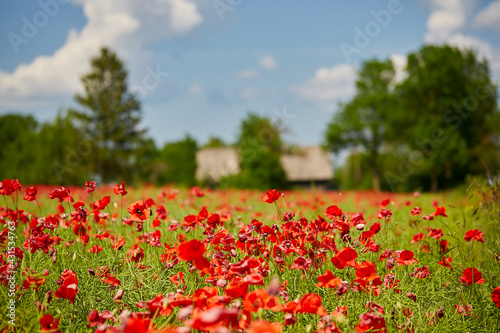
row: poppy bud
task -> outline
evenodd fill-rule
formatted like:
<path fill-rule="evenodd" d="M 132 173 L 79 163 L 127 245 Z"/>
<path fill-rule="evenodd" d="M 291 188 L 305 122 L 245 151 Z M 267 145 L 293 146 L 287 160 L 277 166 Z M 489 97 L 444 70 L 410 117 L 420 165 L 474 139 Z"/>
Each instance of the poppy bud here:
<path fill-rule="evenodd" d="M 218 279 L 216 283 L 217 287 L 222 288 L 223 288 L 227 285 L 227 281 L 224 279 Z"/>
<path fill-rule="evenodd" d="M 47 291 L 44 298 L 45 298 L 45 302 L 48 303 L 50 303 L 51 299 L 52 301 L 52 296 L 53 292 L 50 290 L 48 291 Z"/>
<path fill-rule="evenodd" d="M 410 292 L 408 292 L 406 296 L 407 297 L 411 299 L 412 299 L 415 303 L 417 298 L 416 295 L 414 293 Z"/>
<path fill-rule="evenodd" d="M 443 318 L 444 316 L 444 306 L 440 307 L 436 313 L 437 317 L 439 318 Z"/>
<path fill-rule="evenodd" d="M 123 289 L 119 289 L 113 299 L 113 302 L 121 302 L 122 298 L 124 294 L 124 290 Z"/>
<path fill-rule="evenodd" d="M 284 317 L 285 321 L 285 325 L 287 325 L 287 326 L 295 324 L 297 321 L 297 317 L 290 313 L 286 313 Z"/>

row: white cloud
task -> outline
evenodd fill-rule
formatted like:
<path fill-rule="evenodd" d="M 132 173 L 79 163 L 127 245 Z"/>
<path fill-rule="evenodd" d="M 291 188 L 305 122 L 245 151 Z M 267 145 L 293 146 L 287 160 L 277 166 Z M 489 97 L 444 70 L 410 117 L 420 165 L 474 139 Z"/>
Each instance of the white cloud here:
<path fill-rule="evenodd" d="M 435 44 L 441 44 L 445 43 L 463 49 L 474 49 L 478 54 L 480 58 L 486 58 L 489 62 L 493 71 L 493 76 L 496 80 L 500 79 L 500 73 L 498 70 L 500 62 L 500 50 L 493 48 L 491 44 L 472 35 L 462 32 L 470 23 L 471 19 L 470 14 L 474 12 L 475 7 L 479 1 L 475 0 L 465 1 L 455 0 L 430 0 L 432 6 L 432 10 L 427 23 L 427 32 L 425 36 L 425 42 Z M 498 0 L 481 9 L 473 20 L 472 25 L 476 26 L 485 27 L 500 28 L 500 1 Z"/>
<path fill-rule="evenodd" d="M 239 93 L 238 97 L 243 100 L 248 100 L 253 99 L 259 95 L 259 91 L 254 87 L 250 87 L 243 90 Z"/>
<path fill-rule="evenodd" d="M 391 61 L 392 60 L 395 70 L 395 82 L 398 83 L 404 80 L 406 76 L 406 72 L 405 71 L 407 64 L 407 57 L 406 55 L 398 54 L 394 54 L 390 56 Z"/>
<path fill-rule="evenodd" d="M 275 69 L 277 66 L 277 61 L 271 56 L 268 55 L 263 57 L 259 60 L 259 64 L 262 68 L 269 69 Z"/>
<path fill-rule="evenodd" d="M 478 27 L 491 28 L 500 31 L 500 0 L 491 3 L 477 14 L 474 20 L 474 25 Z"/>
<path fill-rule="evenodd" d="M 433 10 L 427 22 L 427 27 L 428 31 L 425 37 L 426 42 L 431 43 L 438 43 L 451 36 L 454 32 L 463 27 L 466 21 L 465 11 L 466 9 L 462 1 L 458 0 L 432 0 Z"/>
<path fill-rule="evenodd" d="M 243 79 L 255 78 L 259 76 L 259 72 L 250 69 L 248 70 L 243 70 L 236 73 L 236 77 Z"/>
<path fill-rule="evenodd" d="M 109 46 L 112 50 L 117 51 L 119 57 L 123 58 L 128 66 L 144 68 L 144 61 L 149 55 L 144 45 L 160 40 L 171 38 L 189 31 L 202 22 L 202 18 L 198 10 L 197 5 L 189 0 L 155 0 L 144 2 L 133 0 L 74 0 L 75 3 L 82 5 L 87 22 L 84 28 L 79 32 L 71 30 L 65 44 L 49 56 L 39 56 L 28 64 L 19 65 L 12 73 L 0 71 L 0 107 L 23 106 L 26 102 L 33 103 L 34 99 L 45 100 L 50 96 L 69 96 L 80 89 L 79 77 L 88 69 L 89 59 L 98 54 L 100 46 Z"/>
<path fill-rule="evenodd" d="M 188 92 L 193 95 L 197 95 L 202 94 L 204 90 L 202 86 L 199 82 L 195 81 L 197 82 L 193 82 L 188 88 Z"/>
<path fill-rule="evenodd" d="M 321 68 L 317 70 L 314 76 L 301 85 L 292 85 L 291 90 L 300 97 L 313 102 L 324 108 L 330 109 L 335 106 L 338 100 L 352 96 L 355 91 L 355 87 L 356 73 L 352 66 L 347 64 L 343 64 L 330 68 Z"/>

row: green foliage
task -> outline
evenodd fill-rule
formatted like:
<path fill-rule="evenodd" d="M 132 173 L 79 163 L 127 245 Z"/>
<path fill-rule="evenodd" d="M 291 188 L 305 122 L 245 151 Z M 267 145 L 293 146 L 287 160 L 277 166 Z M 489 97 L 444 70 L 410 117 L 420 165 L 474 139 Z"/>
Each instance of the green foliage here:
<path fill-rule="evenodd" d="M 187 134 L 184 139 L 174 142 L 165 144 L 160 153 L 160 160 L 163 166 L 157 178 L 157 183 L 161 184 L 170 183 L 176 183 L 188 186 L 192 186 L 196 184 L 195 174 L 196 170 L 196 160 L 197 142 Z"/>
<path fill-rule="evenodd" d="M 236 145 L 240 159 L 240 174 L 228 177 L 220 182 L 226 186 L 242 188 L 264 189 L 277 188 L 285 189 L 288 185 L 285 172 L 280 162 L 280 157 L 284 148 L 284 144 L 281 138 L 281 133 L 279 127 L 266 117 L 260 116 L 255 113 L 250 112 L 241 124 L 238 138 Z"/>
<path fill-rule="evenodd" d="M 89 73 L 83 76 L 81 80 L 85 91 L 84 95 L 76 95 L 75 99 L 82 107 L 83 111 L 72 111 L 73 115 L 77 118 L 81 127 L 93 149 L 90 159 L 92 172 L 103 182 L 118 181 L 124 180 L 129 181 L 133 180 L 133 165 L 145 141 L 144 137 L 146 130 L 140 128 L 139 123 L 141 119 L 140 103 L 134 95 L 129 92 L 127 84 L 127 72 L 122 62 L 115 53 L 106 48 L 102 48 L 99 56 L 91 58 L 91 69 Z"/>
<path fill-rule="evenodd" d="M 0 141 L 2 146 L 0 150 L 0 176 L 2 180 L 8 178 L 19 178 L 26 179 L 26 182 L 31 183 L 36 182 L 35 167 L 32 157 L 36 152 L 32 147 L 36 142 L 35 138 L 38 127 L 38 123 L 32 115 L 26 116 L 12 113 L 0 116 Z"/>
<path fill-rule="evenodd" d="M 437 190 L 439 183 L 446 182 L 450 185 L 462 182 L 468 172 L 477 173 L 493 172 L 499 165 L 498 152 L 499 138 L 497 98 L 495 85 L 491 81 L 488 61 L 479 59 L 473 51 L 463 51 L 450 46 L 425 46 L 419 51 L 408 56 L 407 79 L 398 87 L 396 92 L 400 102 L 400 111 L 396 115 L 395 129 L 399 129 L 398 136 L 401 142 L 414 152 L 419 152 L 424 156 L 416 167 L 416 174 L 424 175 L 430 181 L 431 190 Z"/>
<path fill-rule="evenodd" d="M 211 136 L 208 140 L 202 147 L 203 148 L 213 148 L 226 147 L 228 146 L 221 138 L 213 136 Z"/>
<path fill-rule="evenodd" d="M 371 172 L 373 176 L 373 188 L 380 191 L 380 164 L 379 157 L 382 147 L 387 144 L 391 134 L 390 118 L 394 110 L 394 101 L 392 93 L 395 71 L 391 60 L 383 61 L 371 60 L 364 63 L 360 71 L 356 85 L 356 94 L 351 101 L 341 106 L 340 112 L 336 113 L 327 127 L 325 145 L 335 153 L 347 148 L 361 148 L 367 152 L 369 159 Z"/>
<path fill-rule="evenodd" d="M 68 113 L 64 114 L 60 111 L 52 123 L 43 123 L 37 136 L 37 150 L 36 154 L 37 174 L 44 178 L 37 181 L 37 183 L 46 184 L 60 184 L 67 185 L 72 184 L 83 185 L 88 178 L 88 160 L 92 154 L 92 146 L 87 142 L 81 140 L 83 133 L 75 125 L 72 121 L 72 117 Z"/>
<path fill-rule="evenodd" d="M 12 178 L 24 179 L 27 184 L 77 184 L 82 185 L 85 180 L 87 172 L 86 163 L 86 157 L 91 154 L 90 147 L 81 142 L 81 134 L 72 122 L 68 115 L 59 112 L 53 122 L 47 122 L 39 125 L 32 115 L 24 116 L 16 114 L 7 114 L 0 117 L 0 139 L 3 144 L 0 153 L 0 179 Z"/>
<path fill-rule="evenodd" d="M 473 51 L 464 51 L 446 46 L 425 46 L 419 51 L 409 55 L 405 79 L 397 86 L 394 81 L 394 69 L 390 60 L 383 62 L 371 60 L 364 63 L 358 77 L 356 94 L 352 100 L 341 106 L 341 110 L 334 116 L 325 133 L 325 145 L 334 152 L 351 148 L 362 151 L 368 157 L 368 166 L 362 169 L 364 180 L 370 172 L 373 177 L 373 188 L 410 191 L 418 188 L 435 191 L 440 188 L 447 188 L 461 184 L 468 175 L 492 175 L 500 166 L 500 115 L 497 104 L 497 88 L 492 82 L 487 61 L 479 59 Z M 359 188 L 366 187 L 363 181 Z"/>

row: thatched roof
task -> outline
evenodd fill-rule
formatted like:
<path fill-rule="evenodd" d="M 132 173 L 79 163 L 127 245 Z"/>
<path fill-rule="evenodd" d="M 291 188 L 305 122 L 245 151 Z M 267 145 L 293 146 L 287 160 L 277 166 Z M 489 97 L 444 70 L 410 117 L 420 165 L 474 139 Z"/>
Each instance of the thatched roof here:
<path fill-rule="evenodd" d="M 295 182 L 310 181 L 325 181 L 333 179 L 333 167 L 328 155 L 320 146 L 310 146 L 308 147 L 301 147 L 296 150 L 298 151 L 291 154 L 286 154 L 281 156 L 281 163 L 286 172 L 289 181 Z"/>
<path fill-rule="evenodd" d="M 281 156 L 281 162 L 289 181 L 294 182 L 327 181 L 333 179 L 333 168 L 331 162 L 327 153 L 318 146 L 311 146 L 307 147 L 300 147 L 290 153 Z M 196 157 L 197 163 L 196 177 L 199 181 L 209 179 L 217 182 L 221 177 L 236 174 L 240 171 L 237 150 L 231 147 L 225 147 L 223 148 L 208 148 L 199 150 Z"/>
<path fill-rule="evenodd" d="M 217 181 L 222 177 L 239 173 L 240 169 L 239 166 L 238 155 L 236 149 L 231 147 L 222 147 L 220 148 L 207 148 L 199 150 L 196 155 L 197 168 L 196 173 L 196 179 L 201 180 L 207 180 Z"/>

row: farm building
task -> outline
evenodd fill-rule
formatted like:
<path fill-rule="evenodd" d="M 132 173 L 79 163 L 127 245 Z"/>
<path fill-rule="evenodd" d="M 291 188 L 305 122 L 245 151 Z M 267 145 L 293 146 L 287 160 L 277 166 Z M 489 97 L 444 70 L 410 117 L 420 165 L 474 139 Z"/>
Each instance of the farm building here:
<path fill-rule="evenodd" d="M 318 146 L 297 147 L 290 152 L 281 156 L 281 163 L 287 175 L 288 180 L 295 186 L 308 187 L 312 184 L 316 186 L 326 188 L 333 177 L 333 167 L 328 154 Z M 207 181 L 215 183 L 222 177 L 237 174 L 240 170 L 237 149 L 232 147 L 224 147 L 220 148 L 209 148 L 198 150 L 196 158 L 197 163 L 196 178 L 199 181 Z"/>

